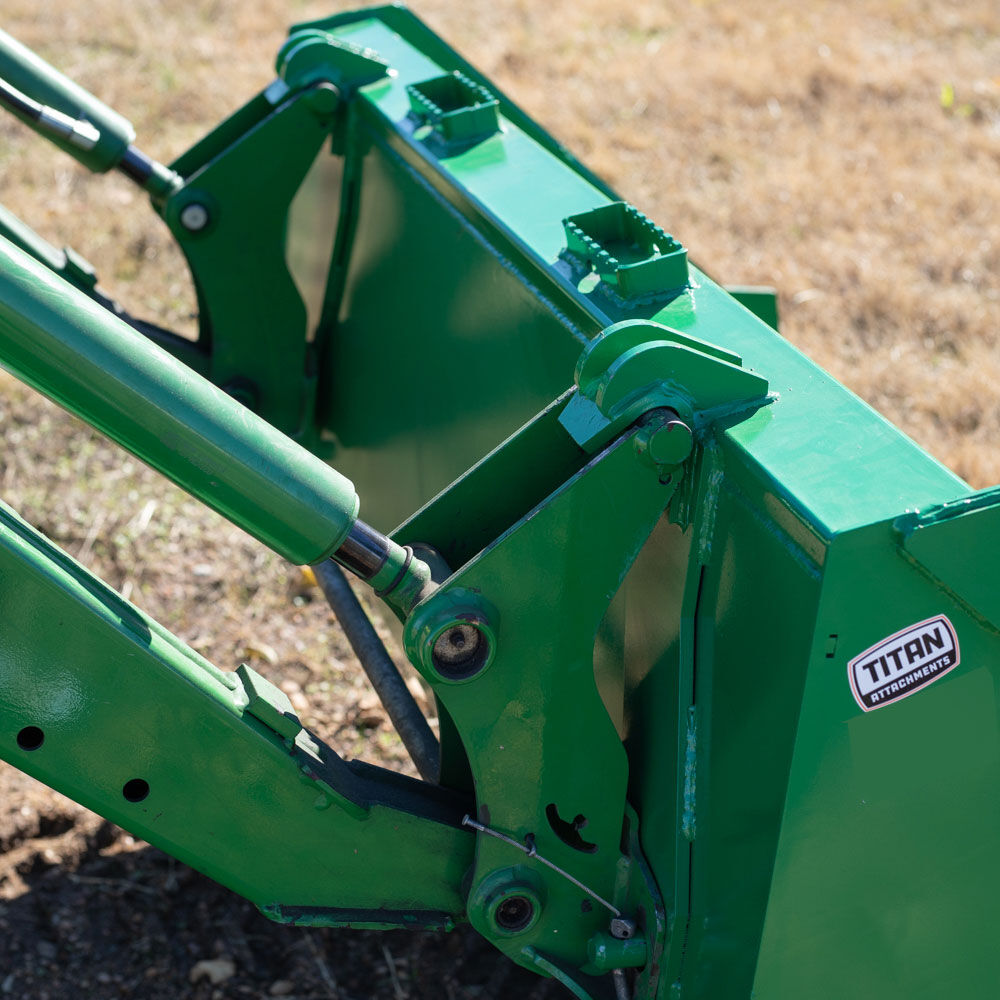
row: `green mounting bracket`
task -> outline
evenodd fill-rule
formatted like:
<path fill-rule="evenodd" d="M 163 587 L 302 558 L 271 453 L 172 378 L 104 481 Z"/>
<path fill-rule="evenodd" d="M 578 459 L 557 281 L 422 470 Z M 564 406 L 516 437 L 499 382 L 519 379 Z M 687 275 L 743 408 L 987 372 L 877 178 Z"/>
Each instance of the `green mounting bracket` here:
<path fill-rule="evenodd" d="M 678 295 L 688 283 L 687 250 L 672 236 L 631 205 L 618 201 L 563 219 L 567 247 L 562 255 L 575 268 L 587 272 L 596 271 L 611 293 L 627 301 L 668 298 Z"/>
<path fill-rule="evenodd" d="M 437 135 L 448 145 L 468 145 L 493 135 L 499 130 L 498 108 L 500 103 L 491 92 L 458 71 L 412 84 L 406 88 L 412 112 L 417 119 L 429 124 Z"/>
<path fill-rule="evenodd" d="M 652 321 L 626 320 L 607 328 L 587 345 L 576 367 L 575 378 L 578 391 L 571 397 L 558 420 L 579 446 L 592 453 L 648 411 L 662 406 L 674 410 L 682 420 L 691 421 L 698 412 L 736 411 L 766 401 L 768 380 L 742 367 L 742 359 L 735 354 Z"/>
<path fill-rule="evenodd" d="M 293 31 L 279 51 L 276 61 L 277 74 L 291 89 L 296 90 L 322 82 L 331 83 L 344 95 L 387 76 L 390 65 L 373 49 L 359 46 L 319 29 L 308 28 Z"/>
<path fill-rule="evenodd" d="M 431 685 L 461 738 L 475 779 L 478 831 L 476 861 L 469 882 L 468 918 L 475 928 L 517 963 L 557 976 L 579 997 L 600 1000 L 611 995 L 610 978 L 594 979 L 589 973 L 606 971 L 589 955 L 588 942 L 594 938 L 597 958 L 606 957 L 600 945 L 613 917 L 656 913 L 660 899 L 643 874 L 637 850 L 622 847 L 629 765 L 613 718 L 619 714 L 619 691 L 598 686 L 593 662 L 596 636 L 611 599 L 675 493 L 679 479 L 664 479 L 642 459 L 634 443 L 642 429 L 633 429 L 619 437 L 459 569 L 413 612 L 403 631 L 407 655 Z M 652 919 L 647 925 L 649 947 L 656 948 L 663 927 Z M 575 629 L 564 632 L 556 624 L 573 618 Z"/>
<path fill-rule="evenodd" d="M 184 185 L 167 200 L 162 215 L 188 261 L 199 297 L 200 342 L 204 344 L 206 376 L 281 431 L 310 445 L 316 387 L 308 336 L 306 307 L 289 267 L 286 250 L 289 208 L 303 181 L 331 135 L 340 103 L 336 89 L 328 82 L 318 82 L 287 97 L 264 118 L 212 152 L 206 147 L 206 162 L 189 168 Z M 245 262 L 241 269 L 230 266 L 235 259 Z"/>

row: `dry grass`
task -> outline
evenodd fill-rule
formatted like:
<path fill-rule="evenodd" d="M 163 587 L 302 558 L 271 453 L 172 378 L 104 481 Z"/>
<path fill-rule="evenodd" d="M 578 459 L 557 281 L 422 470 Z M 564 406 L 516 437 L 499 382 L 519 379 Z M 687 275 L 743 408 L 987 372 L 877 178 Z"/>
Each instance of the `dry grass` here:
<path fill-rule="evenodd" d="M 989 3 L 803 3 L 561 2 L 424 0 L 417 11 L 601 174 L 690 246 L 697 260 L 726 282 L 772 282 L 781 289 L 785 334 L 977 487 L 1000 481 L 1000 454 L 991 447 L 1000 430 L 1000 217 L 1000 7 Z M 271 60 L 287 23 L 353 3 L 202 0 L 169 7 L 153 0 L 104 0 L 98 5 L 55 0 L 40 19 L 36 2 L 7 0 L 5 26 L 118 108 L 135 123 L 144 149 L 168 160 L 270 77 Z M 106 284 L 153 315 L 176 325 L 192 308 L 185 276 L 162 231 L 124 179 L 90 178 L 6 121 L 0 127 L 0 197 L 52 239 L 73 244 L 96 264 Z M 941 105 L 947 87 L 955 93 L 950 108 Z"/>
<path fill-rule="evenodd" d="M 995 4 L 770 2 L 766 4 L 501 0 L 425 0 L 417 9 L 438 31 L 623 193 L 686 243 L 701 264 L 727 283 L 775 283 L 781 290 L 785 334 L 976 486 L 1000 482 L 1000 453 L 991 446 L 1000 434 L 1000 218 L 1000 9 Z M 363 724 L 366 693 L 349 669 L 343 641 L 294 570 L 26 391 L 6 385 L 2 408 L 5 439 L 0 474 L 4 498 L 214 661 L 228 668 L 248 656 L 272 661 L 312 702 L 315 723 L 347 753 L 395 755 L 386 730 Z M 352 5 L 343 3 L 198 0 L 172 6 L 150 0 L 53 1 L 41 18 L 35 0 L 6 0 L 4 26 L 133 120 L 145 151 L 168 161 L 271 78 L 272 60 L 287 23 Z M 69 243 L 94 263 L 106 286 L 137 311 L 174 327 L 191 319 L 192 299 L 182 264 L 160 225 L 125 179 L 91 177 L 7 118 L 0 120 L 0 199 L 55 243 Z"/>

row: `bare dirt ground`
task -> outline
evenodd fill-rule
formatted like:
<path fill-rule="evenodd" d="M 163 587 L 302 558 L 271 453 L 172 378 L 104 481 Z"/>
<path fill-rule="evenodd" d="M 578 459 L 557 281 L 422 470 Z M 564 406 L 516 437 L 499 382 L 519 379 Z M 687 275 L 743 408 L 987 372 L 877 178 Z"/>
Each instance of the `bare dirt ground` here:
<path fill-rule="evenodd" d="M 720 3 L 493 0 L 427 0 L 416 9 L 446 38 L 627 197 L 687 244 L 696 260 L 726 283 L 774 283 L 780 289 L 784 334 L 977 487 L 1000 481 L 1000 218 L 1000 11 L 994 3 Z M 272 925 L 231 894 L 9 768 L 0 768 L 0 998 L 320 997 L 555 997 L 554 987 L 512 967 L 466 932 L 443 936 L 293 930 Z M 249 661 L 283 685 L 308 724 L 345 755 L 405 768 L 399 746 L 315 588 L 300 573 L 25 388 L 0 381 L 0 497 L 126 596 L 222 668 Z M 53 0 L 42 15 L 34 0 L 5 0 L 3 26 L 132 119 L 142 149 L 167 162 L 272 77 L 272 58 L 287 24 L 349 6 L 341 3 L 205 0 L 166 5 L 153 0 Z M 136 311 L 169 326 L 190 326 L 193 301 L 181 263 L 143 199 L 119 178 L 92 178 L 8 119 L 0 117 L 0 200 L 57 245 L 70 244 L 95 264 L 104 286 Z"/>

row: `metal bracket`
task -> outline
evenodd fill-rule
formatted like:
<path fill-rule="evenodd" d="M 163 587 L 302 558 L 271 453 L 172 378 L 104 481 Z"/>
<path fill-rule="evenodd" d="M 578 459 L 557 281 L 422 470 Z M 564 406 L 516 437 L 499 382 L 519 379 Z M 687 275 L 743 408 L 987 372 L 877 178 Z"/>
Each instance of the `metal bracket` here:
<path fill-rule="evenodd" d="M 767 379 L 743 368 L 740 356 L 652 321 L 627 320 L 608 327 L 587 345 L 576 367 L 575 380 L 578 390 L 569 400 L 559 421 L 578 445 L 592 454 L 648 411 L 661 406 L 673 409 L 684 420 L 692 420 L 697 411 L 733 410 L 765 402 L 768 389 Z"/>
<path fill-rule="evenodd" d="M 607 910 L 625 917 L 658 910 L 656 888 L 619 874 L 624 864 L 622 823 L 626 808 L 627 759 L 613 720 L 615 709 L 594 678 L 594 641 L 604 614 L 633 562 L 676 491 L 693 446 L 692 425 L 767 401 L 767 380 L 743 368 L 739 356 L 651 322 L 627 321 L 610 327 L 588 345 L 576 368 L 576 390 L 551 406 L 401 530 L 400 536 L 435 543 L 458 570 L 415 610 L 403 633 L 409 657 L 429 681 L 461 740 L 475 783 L 478 813 L 471 825 L 480 831 L 467 911 L 474 927 L 518 963 L 552 970 L 580 996 L 598 997 L 610 990 L 608 954 L 619 956 L 615 972 L 662 946 L 661 927 L 647 927 L 632 946 L 606 948 L 613 936 Z M 521 466 L 548 462 L 565 470 L 555 484 L 543 470 L 534 478 L 550 492 L 534 498 L 520 518 L 491 525 L 490 541 L 478 553 L 451 539 L 448 513 L 453 502 L 466 512 L 509 461 Z M 558 626 L 571 617 L 578 625 L 571 631 Z"/>
<path fill-rule="evenodd" d="M 294 95 L 192 173 L 164 205 L 164 217 L 189 263 L 198 294 L 200 321 L 199 344 L 207 356 L 206 376 L 285 433 L 300 439 L 310 426 L 316 378 L 309 376 L 307 310 L 285 258 L 287 219 L 292 200 L 330 133 L 339 97 L 333 87 L 320 85 Z"/>
<path fill-rule="evenodd" d="M 641 458 L 639 426 L 613 442 L 459 570 L 414 611 L 403 634 L 408 655 L 428 679 L 461 736 L 475 779 L 479 823 L 505 836 L 479 836 L 467 915 L 475 928 L 518 963 L 537 967 L 537 955 L 556 965 L 581 970 L 589 968 L 588 940 L 609 930 L 609 914 L 598 898 L 628 917 L 629 886 L 619 883 L 628 764 L 621 740 L 595 680 L 593 653 L 596 634 L 610 601 L 672 496 L 677 484 Z M 569 631 L 560 624 L 572 618 L 576 626 Z M 644 905 L 651 912 L 657 904 L 646 897 Z"/>
<path fill-rule="evenodd" d="M 276 64 L 279 77 L 291 90 L 323 82 L 334 84 L 342 95 L 386 77 L 390 66 L 375 50 L 355 45 L 322 29 L 301 27 L 293 28 L 278 54 Z"/>

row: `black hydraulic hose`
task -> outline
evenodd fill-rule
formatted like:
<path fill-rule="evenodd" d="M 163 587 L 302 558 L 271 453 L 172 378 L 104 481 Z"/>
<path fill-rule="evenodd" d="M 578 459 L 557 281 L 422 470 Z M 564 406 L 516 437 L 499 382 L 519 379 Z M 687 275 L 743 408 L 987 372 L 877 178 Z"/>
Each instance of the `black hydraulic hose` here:
<path fill-rule="evenodd" d="M 353 649 L 422 778 L 437 784 L 440 764 L 440 747 L 434 734 L 341 570 L 334 562 L 327 560 L 313 568 L 318 582 Z"/>
<path fill-rule="evenodd" d="M 13 110 L 28 116 L 37 121 L 41 116 L 42 106 L 28 97 L 0 77 L 0 102 Z"/>
<path fill-rule="evenodd" d="M 13 111 L 23 115 L 36 124 L 37 128 L 48 135 L 66 140 L 82 149 L 89 150 L 95 145 L 100 137 L 98 130 L 89 122 L 83 119 L 74 119 L 58 110 L 37 102 L 0 77 L 0 103 Z"/>
<path fill-rule="evenodd" d="M 101 171 L 115 167 L 148 192 L 157 200 L 163 200 L 184 182 L 173 170 L 152 159 L 138 149 L 125 136 L 108 154 L 99 156 L 95 148 L 102 139 L 102 133 L 96 125 L 83 116 L 75 118 L 55 108 L 35 100 L 0 76 L 0 105 L 23 117 L 34 130 L 52 140 L 67 142 L 77 150 L 70 153 L 91 169 Z M 131 132 L 131 126 L 124 122 L 125 127 Z"/>

